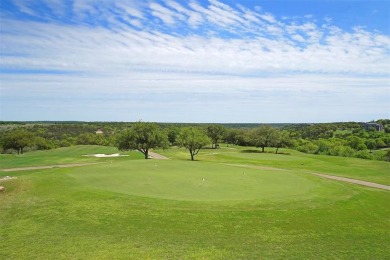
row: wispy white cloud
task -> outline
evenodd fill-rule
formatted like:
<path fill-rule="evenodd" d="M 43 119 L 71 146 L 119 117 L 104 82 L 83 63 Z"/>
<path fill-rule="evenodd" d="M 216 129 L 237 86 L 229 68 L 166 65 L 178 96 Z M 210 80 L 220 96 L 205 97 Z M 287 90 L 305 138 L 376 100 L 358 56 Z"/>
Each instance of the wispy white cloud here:
<path fill-rule="evenodd" d="M 67 3 L 62 0 L 44 0 L 44 2 L 56 16 L 60 16 L 61 17 L 65 15 L 66 8 L 67 8 L 66 4 Z"/>
<path fill-rule="evenodd" d="M 126 14 L 132 17 L 137 17 L 135 18 L 143 19 L 145 18 L 142 10 L 136 7 L 138 6 L 133 4 L 129 5 L 128 1 L 127 3 L 125 2 L 117 1 L 116 3 L 115 1 L 115 6 L 116 6 L 121 9 L 124 10 Z"/>
<path fill-rule="evenodd" d="M 33 16 L 36 16 L 37 14 L 31 6 L 33 3 L 33 1 L 29 0 L 23 1 L 25 0 L 14 0 L 14 4 L 19 8 L 20 12 Z"/>
<path fill-rule="evenodd" d="M 150 7 L 152 15 L 153 15 L 156 17 L 157 17 L 165 23 L 168 24 L 174 24 L 175 22 L 175 17 L 176 13 L 167 8 L 166 8 L 159 4 L 155 3 L 150 3 Z M 182 14 L 181 16 L 178 17 L 182 17 Z"/>
<path fill-rule="evenodd" d="M 25 56 L 2 59 L 3 65 L 19 68 L 41 69 L 45 67 L 60 69 L 86 70 L 101 67 L 95 64 L 105 64 L 109 67 L 115 64 L 115 69 L 119 68 L 125 72 L 132 66 L 143 66 L 153 70 L 163 67 L 173 68 L 177 70 L 228 73 L 241 73 L 248 74 L 268 72 L 280 72 L 297 71 L 317 73 L 356 73 L 365 74 L 369 73 L 380 74 L 387 73 L 389 68 L 389 37 L 364 31 L 360 29 L 351 33 L 341 32 L 329 35 L 323 39 L 324 43 L 307 41 L 302 35 L 281 36 L 275 39 L 264 37 L 258 37 L 251 39 L 224 39 L 214 36 L 178 36 L 156 31 L 149 32 L 128 28 L 124 31 L 117 32 L 102 28 L 75 27 L 68 25 L 58 25 L 29 22 L 29 28 L 33 30 L 26 31 L 24 22 L 4 21 L 8 28 L 12 28 L 12 33 L 4 29 L 3 41 L 7 47 L 7 52 L 23 52 Z M 306 45 L 301 45 L 289 39 L 296 40 Z"/>

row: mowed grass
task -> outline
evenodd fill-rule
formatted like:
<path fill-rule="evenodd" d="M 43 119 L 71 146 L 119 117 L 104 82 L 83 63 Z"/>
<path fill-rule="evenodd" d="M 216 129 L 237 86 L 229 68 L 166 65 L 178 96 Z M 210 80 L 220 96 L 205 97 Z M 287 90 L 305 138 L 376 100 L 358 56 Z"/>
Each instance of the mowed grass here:
<path fill-rule="evenodd" d="M 265 150 L 269 153 L 260 153 L 260 149 L 235 146 L 233 147 L 223 147 L 220 149 L 206 149 L 202 150 L 196 159 L 203 161 L 223 162 L 233 164 L 255 165 L 271 167 L 281 169 L 294 170 L 303 173 L 320 173 L 357 179 L 381 184 L 390 185 L 390 162 L 367 160 L 356 158 L 351 158 L 332 156 L 307 154 L 288 149 L 279 149 L 279 152 L 285 154 L 274 154 L 275 149 L 271 148 Z M 181 149 L 177 152 L 173 149 L 167 150 L 159 150 L 160 153 L 179 160 L 188 160 L 188 151 Z"/>
<path fill-rule="evenodd" d="M 53 165 L 77 163 L 100 162 L 105 162 L 113 160 L 123 160 L 124 157 L 97 158 L 83 155 L 100 154 L 111 154 L 118 153 L 131 156 L 130 158 L 139 159 L 143 158 L 141 153 L 133 152 L 119 152 L 117 148 L 113 147 L 100 146 L 96 145 L 80 145 L 78 146 L 60 148 L 48 151 L 42 151 L 30 152 L 18 155 L 16 154 L 0 154 L 0 169 L 35 166 Z M 129 159 L 126 155 L 127 160 Z"/>
<path fill-rule="evenodd" d="M 96 165 L 92 167 L 73 169 L 69 175 L 84 185 L 110 191 L 132 195 L 173 200 L 204 201 L 231 201 L 240 202 L 244 200 L 285 200 L 298 198 L 309 199 L 317 195 L 321 190 L 332 189 L 329 185 L 311 176 L 300 174 L 294 171 L 267 169 L 257 169 L 203 162 L 199 162 L 164 160 L 140 160 L 115 163 L 108 165 Z"/>
<path fill-rule="evenodd" d="M 288 168 L 286 161 L 296 156 L 306 163 L 313 160 L 309 155 L 306 162 L 303 154 L 279 155 L 242 152 L 236 149 L 205 150 L 198 156 L 199 161 L 191 162 L 180 149 L 162 151 L 174 159 L 168 161 L 137 159 L 131 156 L 114 159 L 98 165 L 17 172 L 18 178 L 0 183 L 7 187 L 7 191 L 0 195 L 0 259 L 323 259 L 389 259 L 390 223 L 389 192 L 325 179 L 308 174 L 307 171 L 317 171 L 316 166 L 304 165 L 302 170 L 291 161 L 292 167 Z M 75 161 L 78 147 L 64 149 Z M 361 172 L 370 172 L 370 164 L 361 163 Z M 336 164 L 327 168 L 342 171 Z M 46 151 L 48 156 L 59 151 Z M 250 168 L 241 165 L 252 165 L 258 168 Z M 55 164 L 55 160 L 44 163 Z M 271 162 L 264 159 L 269 156 Z"/>

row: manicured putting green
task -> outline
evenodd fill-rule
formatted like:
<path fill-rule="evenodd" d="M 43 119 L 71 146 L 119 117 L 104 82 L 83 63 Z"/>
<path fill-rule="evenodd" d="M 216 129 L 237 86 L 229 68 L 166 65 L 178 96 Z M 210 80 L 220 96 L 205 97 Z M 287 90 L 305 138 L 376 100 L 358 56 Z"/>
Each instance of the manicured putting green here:
<path fill-rule="evenodd" d="M 124 161 L 108 164 L 70 169 L 67 174 L 86 185 L 105 190 L 139 196 L 165 199 L 195 201 L 214 201 L 271 200 L 280 199 L 287 200 L 301 198 L 309 198 L 326 184 L 320 182 L 319 178 L 308 175 L 300 174 L 294 171 L 262 169 L 255 169 L 226 165 L 215 163 L 160 160 L 136 160 L 132 161 Z"/>

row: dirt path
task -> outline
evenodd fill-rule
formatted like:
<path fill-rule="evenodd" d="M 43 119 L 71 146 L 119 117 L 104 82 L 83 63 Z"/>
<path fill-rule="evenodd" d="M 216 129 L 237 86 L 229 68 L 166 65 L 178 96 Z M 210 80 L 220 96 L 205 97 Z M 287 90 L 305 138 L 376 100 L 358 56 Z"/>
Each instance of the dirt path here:
<path fill-rule="evenodd" d="M 335 180 L 352 183 L 365 186 L 381 189 L 388 190 L 390 190 L 390 186 L 364 181 L 353 179 L 343 177 L 327 175 L 323 174 L 316 173 L 312 173 L 315 175 L 326 178 L 330 179 Z"/>
<path fill-rule="evenodd" d="M 152 152 L 149 151 L 148 156 L 149 154 L 149 157 L 154 159 L 161 160 L 166 160 L 170 159 L 162 155 Z"/>
<path fill-rule="evenodd" d="M 77 163 L 75 164 L 68 164 L 56 165 L 38 166 L 25 167 L 15 168 L 1 169 L 1 171 L 7 172 L 20 171 L 31 170 L 42 169 L 61 168 L 74 167 L 90 165 L 99 164 L 101 163 Z"/>

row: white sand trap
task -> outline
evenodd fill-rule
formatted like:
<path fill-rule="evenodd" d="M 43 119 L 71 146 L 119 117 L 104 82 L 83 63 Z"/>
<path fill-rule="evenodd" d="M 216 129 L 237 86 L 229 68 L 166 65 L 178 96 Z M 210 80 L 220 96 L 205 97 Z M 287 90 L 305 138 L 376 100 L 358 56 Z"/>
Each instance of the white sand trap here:
<path fill-rule="evenodd" d="M 99 157 L 99 158 L 108 157 L 115 157 L 128 156 L 128 155 L 112 154 L 92 154 L 88 155 L 82 155 L 84 156 Z"/>
<path fill-rule="evenodd" d="M 16 179 L 17 177 L 6 176 L 1 178 L 0 177 L 0 181 L 5 181 L 13 179 Z"/>

